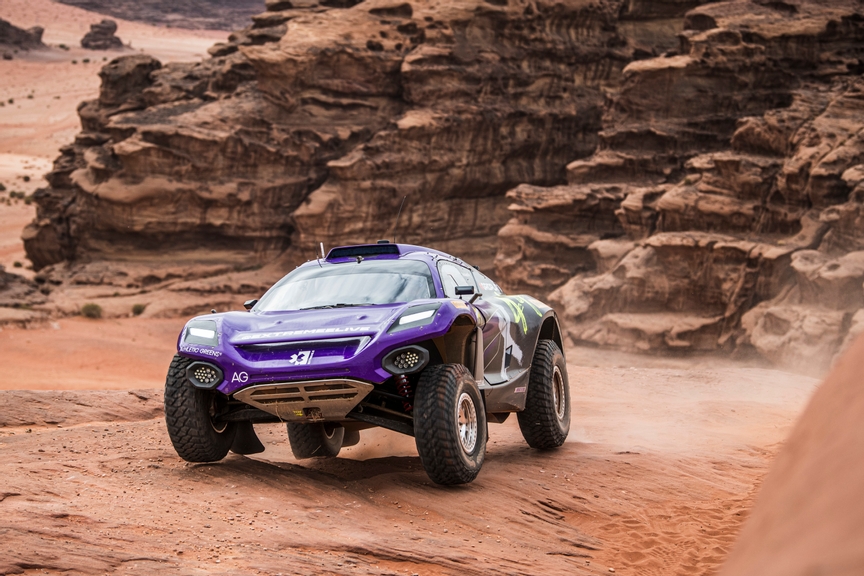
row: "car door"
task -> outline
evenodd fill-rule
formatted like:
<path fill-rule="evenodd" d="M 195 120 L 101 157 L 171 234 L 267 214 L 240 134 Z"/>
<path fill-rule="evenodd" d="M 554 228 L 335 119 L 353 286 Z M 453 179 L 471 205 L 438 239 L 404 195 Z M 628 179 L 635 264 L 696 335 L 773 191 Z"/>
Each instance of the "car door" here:
<path fill-rule="evenodd" d="M 484 366 L 486 381 L 492 385 L 503 383 L 509 379 L 508 372 L 511 367 L 514 349 L 511 334 L 511 320 L 508 307 L 501 301 L 503 293 L 496 283 L 477 270 L 471 271 L 476 280 L 477 289 L 481 296 L 474 304 L 485 319 L 485 323 L 482 328 L 484 344 Z"/>

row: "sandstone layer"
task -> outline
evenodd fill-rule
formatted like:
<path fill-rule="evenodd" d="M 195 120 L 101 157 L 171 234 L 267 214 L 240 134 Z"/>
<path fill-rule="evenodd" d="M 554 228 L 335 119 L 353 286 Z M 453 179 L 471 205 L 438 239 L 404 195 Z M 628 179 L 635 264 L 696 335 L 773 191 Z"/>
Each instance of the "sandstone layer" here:
<path fill-rule="evenodd" d="M 83 132 L 62 153 L 48 179 L 52 186 L 36 194 L 38 217 L 24 232 L 25 246 L 44 286 L 61 285 L 73 291 L 88 285 L 99 298 L 169 288 L 179 295 L 258 291 L 293 264 L 314 256 L 320 246 L 392 237 L 454 251 L 489 270 L 495 255 L 498 231 L 508 218 L 506 191 L 521 183 L 552 185 L 565 183 L 565 163 L 591 154 L 597 145 L 606 90 L 617 90 L 626 64 L 673 48 L 685 11 L 700 3 L 692 0 L 632 4 L 618 1 L 452 2 L 370 0 L 359 2 L 272 1 L 250 26 L 211 48 L 212 58 L 197 63 L 165 65 L 143 54 L 116 59 L 103 69 L 100 98 L 80 106 Z M 241 274 L 242 280 L 202 280 L 230 272 Z M 396 215 L 404 197 L 406 208 L 397 222 Z"/>
<path fill-rule="evenodd" d="M 577 341 L 644 350 L 755 350 L 770 359 L 820 371 L 859 329 L 864 303 L 862 203 L 864 188 L 864 84 L 860 76 L 864 54 L 864 9 L 860 2 L 834 2 L 829 6 L 804 0 L 793 2 L 720 2 L 690 10 L 678 49 L 625 67 L 621 88 L 606 105 L 597 149 L 590 158 L 573 160 L 567 167 L 568 184 L 551 188 L 521 185 L 509 191 L 511 219 L 499 234 L 497 269 L 505 286 L 549 295 L 564 313 L 571 337 Z"/>

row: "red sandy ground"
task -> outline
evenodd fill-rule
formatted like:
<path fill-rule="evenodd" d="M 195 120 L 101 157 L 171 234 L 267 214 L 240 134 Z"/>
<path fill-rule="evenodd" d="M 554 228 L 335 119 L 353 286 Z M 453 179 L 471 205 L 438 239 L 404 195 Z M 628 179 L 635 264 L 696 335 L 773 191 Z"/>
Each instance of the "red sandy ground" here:
<path fill-rule="evenodd" d="M 864 433 L 864 393 L 864 336 L 846 352 L 816 393 L 777 458 L 758 498 L 755 509 L 723 571 L 723 576 L 855 576 L 864 574 Z"/>
<path fill-rule="evenodd" d="M 657 575 L 713 573 L 726 556 L 771 459 L 817 382 L 811 378 L 716 360 L 661 360 L 572 348 L 568 355 L 574 409 L 571 436 L 562 449 L 544 454 L 528 449 L 514 420 L 491 427 L 487 459 L 479 478 L 471 485 L 444 489 L 428 482 L 410 438 L 381 430 L 366 431 L 361 442 L 334 461 L 294 461 L 282 425 L 255 426 L 268 450 L 253 457 L 230 456 L 218 465 L 190 465 L 176 457 L 161 418 L 161 384 L 181 321 L 133 319 L 95 321 L 78 318 L 30 329 L 7 328 L 0 332 L 0 364 L 8 371 L 1 387 L 31 391 L 0 391 L 0 573 L 135 574 L 490 574 L 624 574 Z"/>

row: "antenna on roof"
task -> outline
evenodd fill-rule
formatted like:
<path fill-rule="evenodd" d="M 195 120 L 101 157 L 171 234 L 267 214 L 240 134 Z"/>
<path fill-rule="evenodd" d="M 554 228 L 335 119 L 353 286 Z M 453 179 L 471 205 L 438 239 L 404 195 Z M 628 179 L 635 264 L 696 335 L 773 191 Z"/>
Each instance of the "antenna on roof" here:
<path fill-rule="evenodd" d="M 323 242 L 320 242 L 320 246 L 321 258 L 326 258 Z"/>
<path fill-rule="evenodd" d="M 393 243 L 396 244 L 396 230 L 401 213 L 404 206 L 405 200 L 407 199 L 407 195 L 403 197 L 401 204 L 400 202 L 400 207 L 395 221 L 393 227 Z"/>

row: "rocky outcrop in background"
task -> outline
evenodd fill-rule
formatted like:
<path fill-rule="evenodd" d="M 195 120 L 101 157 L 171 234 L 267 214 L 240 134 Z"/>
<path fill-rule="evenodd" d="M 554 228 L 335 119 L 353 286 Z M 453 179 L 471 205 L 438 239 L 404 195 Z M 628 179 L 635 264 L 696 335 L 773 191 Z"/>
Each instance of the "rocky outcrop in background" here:
<path fill-rule="evenodd" d="M 235 30 L 247 26 L 250 17 L 264 10 L 264 0 L 136 0 L 128 1 L 106 0 L 56 0 L 64 4 L 130 21 L 141 21 L 153 24 L 189 29 Z"/>
<path fill-rule="evenodd" d="M 596 153 L 567 165 L 568 185 L 547 189 L 523 185 L 510 191 L 512 220 L 500 231 L 497 267 L 504 283 L 515 288 L 548 294 L 564 313 L 572 339 L 583 342 L 644 350 L 751 349 L 777 361 L 819 370 L 862 328 L 864 300 L 861 204 L 864 179 L 864 84 L 859 76 L 864 65 L 864 9 L 860 2 L 834 2 L 830 5 L 802 2 L 722 2 L 689 11 L 678 51 L 628 65 L 620 91 L 609 100 Z"/>
<path fill-rule="evenodd" d="M 96 24 L 91 24 L 90 29 L 81 40 L 81 46 L 86 49 L 99 50 L 119 49 L 123 47 L 123 43 L 121 39 L 115 35 L 117 29 L 117 25 L 115 21 L 108 19 L 104 19 Z"/>
<path fill-rule="evenodd" d="M 861 85 L 864 9 L 856 0 L 843 0 L 826 7 L 808 0 L 776 2 L 465 0 L 450 2 L 267 0 L 267 9 L 200 63 L 164 65 L 143 54 L 116 59 L 103 69 L 101 97 L 80 107 L 83 131 L 56 162 L 49 188 L 37 193 L 38 219 L 24 231 L 26 250 L 54 304 L 62 310 L 76 290 L 121 302 L 144 293 L 168 292 L 172 305 L 147 307 L 148 315 L 200 309 L 202 301 L 251 298 L 293 264 L 314 256 L 319 246 L 395 237 L 456 252 L 490 270 L 511 290 L 552 297 L 575 341 L 645 350 L 755 350 L 774 359 L 829 357 L 863 324 L 864 278 L 856 252 L 861 249 Z M 395 220 L 402 197 L 407 197 L 405 212 Z"/>
<path fill-rule="evenodd" d="M 26 50 L 47 48 L 42 41 L 44 29 L 40 27 L 34 27 L 27 30 L 22 29 L 15 26 L 6 20 L 0 19 L 0 49 L 22 49 Z"/>

